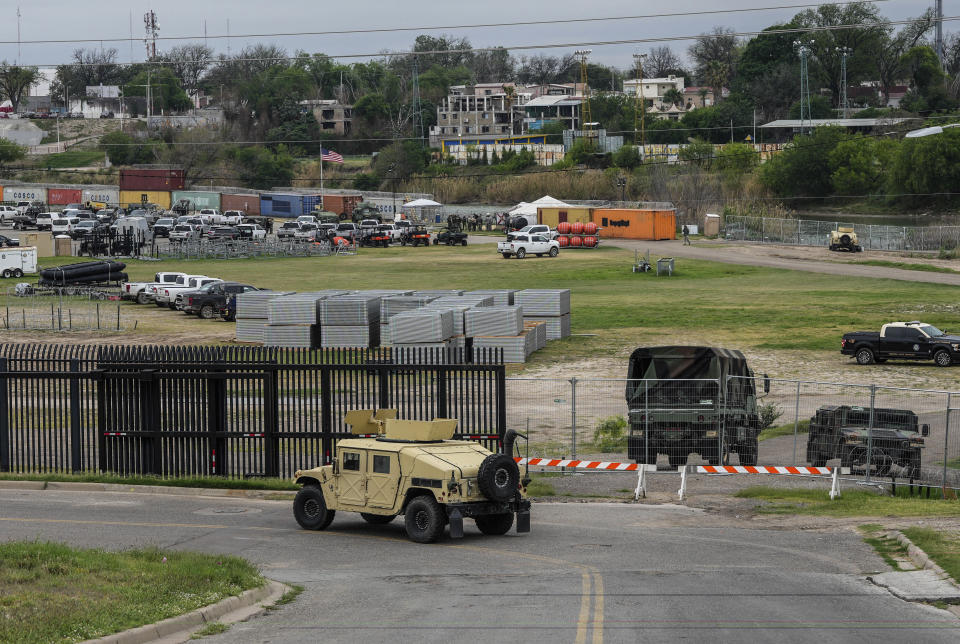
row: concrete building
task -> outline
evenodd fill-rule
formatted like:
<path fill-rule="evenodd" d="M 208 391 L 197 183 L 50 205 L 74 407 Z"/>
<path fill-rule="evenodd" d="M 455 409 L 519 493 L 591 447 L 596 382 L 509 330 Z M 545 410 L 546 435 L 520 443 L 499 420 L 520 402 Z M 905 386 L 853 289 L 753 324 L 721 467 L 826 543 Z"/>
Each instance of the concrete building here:
<path fill-rule="evenodd" d="M 565 130 L 577 130 L 580 125 L 580 107 L 584 100 L 583 96 L 563 95 L 542 95 L 527 102 L 524 106 L 525 117 L 524 122 L 528 131 L 539 130 L 545 123 L 556 122 L 561 123 Z"/>
<path fill-rule="evenodd" d="M 672 89 L 684 94 L 684 77 L 679 77 L 672 75 L 665 78 L 635 79 L 628 79 L 623 81 L 623 91 L 625 95 L 633 97 L 639 94 L 646 100 L 651 100 L 657 105 L 662 102 L 664 95 Z M 640 85 L 640 91 L 637 90 Z"/>
<path fill-rule="evenodd" d="M 338 135 L 349 135 L 352 131 L 352 105 L 343 104 L 335 100 L 316 100 L 312 101 L 304 101 L 300 104 L 307 104 L 312 108 L 312 112 L 320 125 L 321 132 L 332 133 Z"/>
<path fill-rule="evenodd" d="M 431 126 L 429 136 L 431 146 L 440 147 L 443 141 L 452 141 L 464 137 L 488 136 L 507 137 L 524 134 L 523 106 L 532 96 L 524 87 L 511 83 L 481 83 L 483 84 L 450 86 L 448 96 L 437 107 L 437 125 Z"/>

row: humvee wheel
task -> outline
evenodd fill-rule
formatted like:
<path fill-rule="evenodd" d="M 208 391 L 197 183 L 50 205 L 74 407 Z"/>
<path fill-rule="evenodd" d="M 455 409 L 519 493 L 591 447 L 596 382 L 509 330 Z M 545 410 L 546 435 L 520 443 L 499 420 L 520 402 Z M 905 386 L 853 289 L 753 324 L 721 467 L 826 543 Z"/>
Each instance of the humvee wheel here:
<path fill-rule="evenodd" d="M 429 495 L 422 495 L 414 498 L 407 506 L 405 514 L 405 526 L 408 537 L 413 541 L 420 543 L 431 543 L 437 541 L 441 535 L 446 523 L 446 519 L 444 511 L 433 497 Z"/>
<path fill-rule="evenodd" d="M 478 486 L 482 494 L 493 501 L 506 501 L 512 499 L 518 489 L 519 483 L 519 469 L 512 456 L 505 454 L 491 454 L 482 461 L 477 473 Z"/>
<path fill-rule="evenodd" d="M 811 465 L 814 467 L 825 467 L 828 459 L 825 456 L 818 454 L 815 458 L 811 459 Z"/>
<path fill-rule="evenodd" d="M 868 348 L 862 348 L 856 351 L 856 360 L 858 364 L 863 365 L 867 365 L 875 363 L 875 358 L 874 354 L 872 350 Z"/>
<path fill-rule="evenodd" d="M 514 518 L 513 513 L 507 513 L 505 514 L 486 515 L 476 517 L 475 521 L 478 529 L 485 535 L 504 535 L 509 531 L 513 524 Z"/>
<path fill-rule="evenodd" d="M 367 522 L 371 524 L 378 525 L 388 524 L 393 521 L 396 515 L 381 515 L 366 513 L 360 513 L 360 516 Z"/>
<path fill-rule="evenodd" d="M 685 464 L 687 459 L 687 455 L 674 455 L 670 454 L 672 455 L 668 455 L 668 461 L 671 467 L 677 467 L 681 466 Z"/>
<path fill-rule="evenodd" d="M 467 246 L 467 241 L 468 240 L 464 239 L 461 241 L 461 245 L 463 246 Z"/>
<path fill-rule="evenodd" d="M 335 511 L 327 508 L 321 490 L 315 485 L 306 485 L 296 495 L 293 506 L 295 519 L 302 528 L 310 530 L 322 530 L 329 526 L 334 519 Z"/>
<path fill-rule="evenodd" d="M 756 438 L 739 446 L 738 456 L 740 465 L 747 466 L 756 466 L 758 459 L 758 442 Z"/>
<path fill-rule="evenodd" d="M 951 365 L 952 359 L 950 353 L 946 350 L 940 350 L 935 353 L 933 357 L 936 364 L 940 367 L 947 367 Z"/>

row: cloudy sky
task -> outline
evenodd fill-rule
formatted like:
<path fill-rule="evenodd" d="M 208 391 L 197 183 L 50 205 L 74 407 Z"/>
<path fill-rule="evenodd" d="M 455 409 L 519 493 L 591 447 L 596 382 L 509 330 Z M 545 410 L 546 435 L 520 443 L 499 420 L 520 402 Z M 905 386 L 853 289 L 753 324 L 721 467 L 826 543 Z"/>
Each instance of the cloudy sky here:
<path fill-rule="evenodd" d="M 579 3 L 559 3 L 555 0 L 498 0 L 439 2 L 420 0 L 358 0 L 354 2 L 312 2 L 287 0 L 214 2 L 167 0 L 154 4 L 161 37 L 201 37 L 207 30 L 207 44 L 218 52 L 237 51 L 254 42 L 272 43 L 291 51 L 301 50 L 338 55 L 409 49 L 417 33 L 448 34 L 468 37 L 475 46 L 553 44 L 696 35 L 720 24 L 742 32 L 754 31 L 788 19 L 803 9 L 795 8 L 737 13 L 566 24 L 304 36 L 259 36 L 244 38 L 239 35 L 383 28 L 437 26 L 704 11 L 717 8 L 738 9 L 805 4 L 803 0 L 730 0 L 722 4 L 695 0 L 647 1 L 601 0 Z M 33 0 L 20 2 L 20 55 L 17 43 L 17 0 L 4 0 L 0 5 L 0 60 L 32 65 L 54 65 L 67 61 L 75 47 L 100 48 L 101 42 L 69 43 L 37 43 L 29 41 L 103 38 L 103 48 L 117 47 L 120 62 L 145 60 L 143 14 L 151 7 L 137 2 L 118 7 L 116 0 L 85 0 L 79 3 L 62 0 Z M 631 54 L 654 45 L 627 45 L 593 46 L 593 60 L 625 69 L 632 65 Z M 889 19 L 903 19 L 921 14 L 933 1 L 891 0 L 877 3 Z M 517 56 L 544 53 L 559 55 L 572 51 L 572 46 L 555 49 L 512 52 Z M 945 0 L 944 16 L 960 15 L 960 0 Z M 190 40 L 158 40 L 158 52 Z M 689 40 L 667 43 L 680 53 L 686 50 Z M 960 21 L 944 24 L 945 33 L 960 30 Z M 131 22 L 136 41 L 130 44 Z M 228 17 L 230 40 L 216 37 L 228 35 Z"/>

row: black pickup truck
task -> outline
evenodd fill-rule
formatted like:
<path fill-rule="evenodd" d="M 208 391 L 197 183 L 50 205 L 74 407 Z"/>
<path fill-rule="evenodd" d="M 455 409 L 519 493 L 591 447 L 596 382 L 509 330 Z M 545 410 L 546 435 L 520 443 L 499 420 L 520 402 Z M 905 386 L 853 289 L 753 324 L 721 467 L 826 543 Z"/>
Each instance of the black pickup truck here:
<path fill-rule="evenodd" d="M 183 311 L 187 314 L 196 314 L 205 319 L 212 319 L 217 316 L 226 305 L 227 298 L 236 294 L 259 290 L 261 290 L 253 286 L 234 282 L 216 282 L 206 286 L 196 293 L 186 296 Z"/>
<path fill-rule="evenodd" d="M 841 354 L 855 357 L 858 364 L 865 365 L 885 362 L 889 359 L 902 360 L 933 360 L 938 366 L 945 367 L 960 361 L 960 336 L 948 334 L 933 326 L 919 321 L 896 322 L 883 325 L 880 332 L 854 332 L 845 334 L 841 341 Z"/>

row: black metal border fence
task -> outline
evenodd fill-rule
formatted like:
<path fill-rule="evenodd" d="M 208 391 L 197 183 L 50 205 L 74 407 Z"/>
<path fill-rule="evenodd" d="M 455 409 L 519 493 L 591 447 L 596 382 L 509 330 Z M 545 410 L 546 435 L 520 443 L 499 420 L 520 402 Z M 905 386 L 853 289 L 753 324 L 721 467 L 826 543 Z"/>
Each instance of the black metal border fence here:
<path fill-rule="evenodd" d="M 468 437 L 496 450 L 506 428 L 505 370 L 500 353 L 472 354 L 463 350 L 387 349 L 286 349 L 262 347 L 128 347 L 1 344 L 0 359 L 0 472 L 99 472 L 172 476 L 291 476 L 295 470 L 329 462 L 337 441 L 350 435 L 342 420 L 347 410 L 362 408 L 397 408 L 401 419 L 458 418 L 458 437 Z"/>

